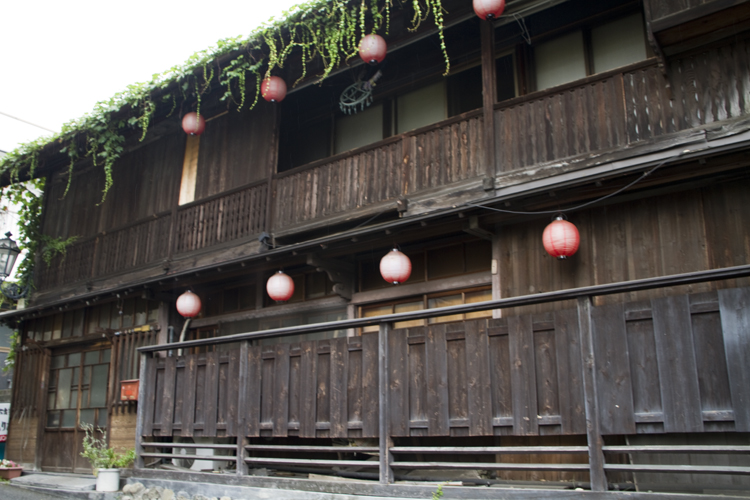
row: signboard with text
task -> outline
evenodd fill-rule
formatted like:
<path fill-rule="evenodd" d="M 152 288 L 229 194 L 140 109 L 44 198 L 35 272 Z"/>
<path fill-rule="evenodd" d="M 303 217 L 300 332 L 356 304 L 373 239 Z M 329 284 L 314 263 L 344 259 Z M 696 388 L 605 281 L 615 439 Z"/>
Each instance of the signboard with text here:
<path fill-rule="evenodd" d="M 0 403 L 0 443 L 6 442 L 7 437 L 10 415 L 10 403 Z"/>

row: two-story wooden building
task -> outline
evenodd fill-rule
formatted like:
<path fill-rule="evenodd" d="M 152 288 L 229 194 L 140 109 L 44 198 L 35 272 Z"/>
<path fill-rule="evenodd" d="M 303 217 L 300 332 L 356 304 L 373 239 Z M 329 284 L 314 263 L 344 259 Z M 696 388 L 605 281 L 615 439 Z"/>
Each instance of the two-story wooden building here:
<path fill-rule="evenodd" d="M 245 474 L 249 468 L 312 469 L 334 467 L 386 477 L 424 468 L 463 467 L 486 471 L 485 481 L 540 480 L 687 491 L 748 489 L 750 415 L 750 207 L 750 1 L 515 0 L 496 21 L 479 20 L 468 1 L 444 1 L 444 35 L 451 69 L 447 77 L 437 29 L 424 23 L 416 32 L 407 31 L 414 12 L 392 6 L 387 57 L 368 104 L 343 113 L 342 92 L 355 82 L 374 76 L 368 66 L 351 59 L 319 84 L 313 76 L 292 87 L 301 70 L 293 63 L 278 71 L 291 89 L 282 103 L 259 102 L 252 111 L 228 109 L 219 88 L 210 87 L 201 97 L 206 132 L 188 137 L 180 127 L 181 116 L 195 107 L 189 97 L 172 116 L 159 108 L 144 142 L 136 133 L 115 165 L 113 188 L 100 204 L 105 178 L 89 159 L 75 166 L 68 194 L 68 159 L 50 145 L 35 174 L 47 177 L 42 231 L 53 238 L 79 237 L 52 265 L 37 264 L 36 286 L 24 309 L 0 314 L 23 331 L 18 353 L 8 457 L 43 470 L 72 472 L 88 468 L 79 451 L 83 421 L 106 428 L 113 446 L 138 446 L 140 470 L 200 445 L 213 445 L 212 459 Z M 545 253 L 541 234 L 556 212 L 563 212 L 580 231 L 580 249 L 566 261 Z M 409 281 L 394 287 L 380 277 L 379 261 L 396 245 L 414 266 Z M 164 345 L 178 341 L 184 320 L 175 309 L 176 298 L 188 289 L 200 296 L 204 310 L 189 326 L 184 352 Z M 277 305 L 264 291 L 268 278 L 281 269 L 295 280 L 295 293 L 287 303 Z M 120 383 L 140 378 L 140 401 L 120 401 Z M 384 323 L 347 321 L 410 312 Z M 354 459 L 339 439 L 366 447 Z M 488 300 L 499 301 L 494 308 L 459 308 Z M 429 317 L 428 310 L 455 305 L 443 316 Z M 303 326 L 342 320 L 325 331 Z M 278 328 L 277 337 L 252 334 Z M 591 286 L 585 294 L 561 292 Z"/>

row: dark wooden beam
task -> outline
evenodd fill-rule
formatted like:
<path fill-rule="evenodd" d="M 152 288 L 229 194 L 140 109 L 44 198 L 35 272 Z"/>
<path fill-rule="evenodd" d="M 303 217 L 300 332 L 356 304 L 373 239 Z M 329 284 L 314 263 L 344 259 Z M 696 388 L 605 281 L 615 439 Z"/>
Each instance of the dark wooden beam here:
<path fill-rule="evenodd" d="M 482 71 L 483 103 L 484 138 L 484 152 L 485 172 L 487 177 L 494 178 L 496 169 L 495 136 L 494 117 L 494 105 L 496 101 L 496 76 L 494 42 L 494 28 L 491 22 L 484 20 L 481 24 L 481 49 Z"/>

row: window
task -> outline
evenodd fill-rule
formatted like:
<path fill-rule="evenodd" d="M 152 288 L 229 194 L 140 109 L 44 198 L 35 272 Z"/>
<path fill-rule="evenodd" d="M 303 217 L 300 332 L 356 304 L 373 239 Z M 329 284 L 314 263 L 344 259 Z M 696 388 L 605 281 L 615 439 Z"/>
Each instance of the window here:
<path fill-rule="evenodd" d="M 51 361 L 50 378 L 48 391 L 46 428 L 74 428 L 83 424 L 89 424 L 102 428 L 107 428 L 107 390 L 111 349 L 72 353 L 53 356 Z"/>
<path fill-rule="evenodd" d="M 641 13 L 638 13 L 588 29 L 575 31 L 538 45 L 534 49 L 536 76 L 536 89 L 541 90 L 583 78 L 588 75 L 605 71 L 636 62 L 647 58 L 646 43 Z"/>
<path fill-rule="evenodd" d="M 364 318 L 392 314 L 464 304 L 487 301 L 492 299 L 491 287 L 483 287 L 462 291 L 454 291 L 423 295 L 389 303 L 360 307 L 360 317 Z M 395 329 L 422 326 L 426 324 L 433 324 L 492 317 L 492 311 L 483 311 L 466 314 L 457 314 L 432 318 L 426 321 L 422 319 L 398 322 L 393 325 Z M 379 326 L 370 326 L 362 328 L 362 333 L 377 331 Z"/>

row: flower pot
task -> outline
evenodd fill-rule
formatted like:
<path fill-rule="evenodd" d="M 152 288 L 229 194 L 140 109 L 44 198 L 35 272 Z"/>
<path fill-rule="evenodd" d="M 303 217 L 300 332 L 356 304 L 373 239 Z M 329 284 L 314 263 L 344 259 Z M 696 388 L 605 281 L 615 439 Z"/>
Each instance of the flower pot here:
<path fill-rule="evenodd" d="M 21 475 L 23 468 L 21 467 L 10 467 L 6 468 L 0 468 L 0 478 L 7 480 L 18 477 Z"/>
<path fill-rule="evenodd" d="M 103 491 L 108 492 L 119 491 L 120 468 L 106 469 L 99 468 L 98 471 L 96 481 L 96 491 Z"/>

